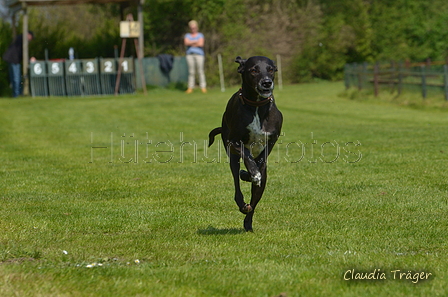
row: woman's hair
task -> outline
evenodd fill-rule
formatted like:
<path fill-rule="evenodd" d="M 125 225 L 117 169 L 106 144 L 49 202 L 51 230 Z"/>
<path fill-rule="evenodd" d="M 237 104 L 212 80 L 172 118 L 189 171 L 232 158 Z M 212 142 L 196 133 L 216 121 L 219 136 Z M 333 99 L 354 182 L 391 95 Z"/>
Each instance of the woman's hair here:
<path fill-rule="evenodd" d="M 195 26 L 198 27 L 198 22 L 196 20 L 192 20 L 188 23 L 189 27 Z"/>

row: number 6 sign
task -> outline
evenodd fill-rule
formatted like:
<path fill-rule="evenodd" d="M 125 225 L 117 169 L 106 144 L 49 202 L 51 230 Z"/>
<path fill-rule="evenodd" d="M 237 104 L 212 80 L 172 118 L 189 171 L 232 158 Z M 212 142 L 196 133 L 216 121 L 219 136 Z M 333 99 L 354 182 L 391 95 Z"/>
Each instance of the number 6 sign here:
<path fill-rule="evenodd" d="M 45 66 L 44 62 L 34 62 L 33 64 L 32 62 L 30 69 L 31 67 L 31 75 L 34 76 L 41 76 L 46 74 L 45 67 Z"/>

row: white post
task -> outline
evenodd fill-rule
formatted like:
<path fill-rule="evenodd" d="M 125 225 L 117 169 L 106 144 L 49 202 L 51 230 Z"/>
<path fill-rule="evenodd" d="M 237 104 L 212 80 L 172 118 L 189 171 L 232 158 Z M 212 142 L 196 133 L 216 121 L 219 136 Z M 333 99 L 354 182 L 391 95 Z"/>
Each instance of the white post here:
<path fill-rule="evenodd" d="M 278 74 L 278 78 L 279 90 L 281 91 L 283 89 L 282 78 L 282 73 L 281 60 L 281 56 L 277 54 L 276 59 L 277 57 L 277 64 Z"/>
<path fill-rule="evenodd" d="M 218 54 L 218 58 L 219 72 L 220 77 L 221 91 L 224 92 L 225 92 L 224 79 L 223 69 L 222 60 L 221 54 Z"/>

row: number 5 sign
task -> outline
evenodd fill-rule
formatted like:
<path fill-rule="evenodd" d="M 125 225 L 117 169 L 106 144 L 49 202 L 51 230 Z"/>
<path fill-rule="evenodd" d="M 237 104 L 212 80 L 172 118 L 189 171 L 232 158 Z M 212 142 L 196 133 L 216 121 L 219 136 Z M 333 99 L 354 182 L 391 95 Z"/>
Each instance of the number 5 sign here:
<path fill-rule="evenodd" d="M 49 76 L 63 76 L 63 62 L 48 62 L 48 72 Z"/>

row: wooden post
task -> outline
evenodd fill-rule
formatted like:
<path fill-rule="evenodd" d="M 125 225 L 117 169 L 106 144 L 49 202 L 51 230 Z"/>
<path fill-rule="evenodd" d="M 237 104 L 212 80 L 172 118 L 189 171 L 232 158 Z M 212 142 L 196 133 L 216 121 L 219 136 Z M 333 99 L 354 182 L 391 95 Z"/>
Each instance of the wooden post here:
<path fill-rule="evenodd" d="M 398 68 L 398 96 L 401 95 L 402 89 L 403 72 L 403 64 L 404 63 L 400 62 Z"/>
<path fill-rule="evenodd" d="M 143 19 L 143 5 L 145 1 L 146 0 L 141 0 L 139 1 L 138 10 L 138 21 L 140 24 L 140 32 L 138 40 L 138 56 L 142 58 L 143 56 L 144 58 L 144 37 L 143 30 L 144 26 Z"/>
<path fill-rule="evenodd" d="M 391 60 L 390 64 L 391 64 L 390 74 L 388 79 L 389 81 L 389 86 L 392 94 L 394 92 L 396 87 L 397 81 L 397 70 L 396 61 L 392 60 Z"/>
<path fill-rule="evenodd" d="M 363 66 L 361 65 L 357 66 L 355 63 L 356 71 L 357 69 L 358 83 L 358 90 L 361 91 L 362 89 L 362 72 Z"/>
<path fill-rule="evenodd" d="M 279 91 L 283 90 L 282 74 L 282 70 L 281 57 L 278 53 L 276 56 L 277 60 L 278 77 Z"/>
<path fill-rule="evenodd" d="M 350 87 L 349 72 L 349 66 L 350 68 L 349 64 L 345 64 L 344 69 L 344 80 L 345 88 L 347 91 Z"/>
<path fill-rule="evenodd" d="M 448 101 L 448 66 L 446 63 L 444 66 L 444 86 L 445 96 L 445 100 Z"/>
<path fill-rule="evenodd" d="M 221 88 L 221 92 L 225 92 L 224 76 L 223 69 L 222 58 L 221 54 L 218 54 L 217 59 L 218 57 L 218 63 L 220 79 Z"/>
<path fill-rule="evenodd" d="M 23 24 L 22 36 L 23 46 L 23 69 L 22 73 L 23 81 L 23 95 L 27 96 L 29 94 L 28 90 L 29 84 L 28 77 L 29 55 L 29 49 L 28 44 L 29 46 L 28 35 L 28 17 L 27 4 L 23 2 L 22 6 L 23 14 L 23 20 L 22 18 Z"/>
<path fill-rule="evenodd" d="M 139 47 L 139 43 L 143 34 L 142 22 L 140 22 L 140 29 L 139 36 L 138 40 L 134 38 L 135 47 L 139 64 L 139 68 L 142 86 L 145 95 L 147 95 L 146 80 L 144 75 L 143 64 L 143 60 L 142 56 L 143 54 L 141 48 Z M 119 62 L 117 75 L 115 87 L 115 95 L 118 95 L 120 82 L 121 78 L 122 66 L 125 50 L 126 44 L 126 38 L 122 38 L 122 45 L 120 57 Z M 128 14 L 126 20 L 127 21 L 133 21 L 133 17 L 132 14 Z M 142 3 L 145 0 L 141 0 Z M 139 13 L 139 17 L 140 19 L 140 15 Z"/>
<path fill-rule="evenodd" d="M 122 38 L 122 43 L 120 55 L 119 60 L 119 62 L 117 74 L 115 88 L 115 96 L 117 96 L 119 91 L 120 81 L 121 80 L 122 64 L 123 62 L 126 45 L 126 39 L 124 38 Z"/>
<path fill-rule="evenodd" d="M 143 32 L 144 28 L 143 17 L 143 5 L 145 1 L 146 0 L 139 0 L 138 9 L 138 21 L 140 24 L 140 32 L 138 40 L 138 49 L 137 46 L 137 42 L 135 41 L 137 51 L 137 55 L 139 63 L 140 74 L 142 83 L 143 90 L 145 95 L 147 95 L 146 80 L 144 74 L 143 64 L 144 50 L 144 36 Z"/>
<path fill-rule="evenodd" d="M 423 99 L 425 99 L 427 94 L 426 83 L 426 82 L 425 65 L 421 65 L 421 71 L 422 87 L 422 93 Z"/>
<path fill-rule="evenodd" d="M 374 67 L 374 91 L 375 97 L 378 97 L 379 89 L 379 63 L 377 62 Z"/>
<path fill-rule="evenodd" d="M 367 62 L 364 62 L 362 68 L 362 87 L 366 86 L 369 81 L 369 77 L 368 66 L 369 66 Z"/>

